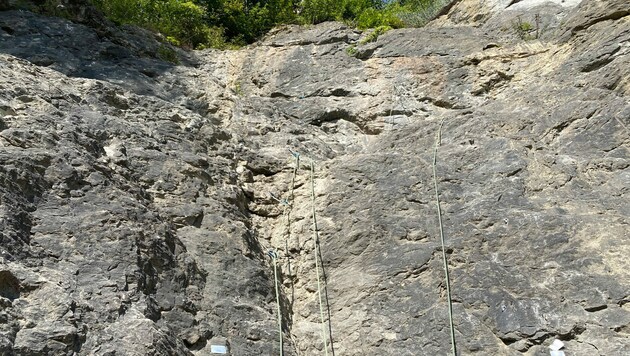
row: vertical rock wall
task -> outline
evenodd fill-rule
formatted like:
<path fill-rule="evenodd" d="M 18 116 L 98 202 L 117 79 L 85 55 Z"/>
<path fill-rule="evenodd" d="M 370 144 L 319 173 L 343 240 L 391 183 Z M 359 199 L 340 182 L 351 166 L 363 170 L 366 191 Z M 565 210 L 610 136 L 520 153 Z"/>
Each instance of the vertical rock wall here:
<path fill-rule="evenodd" d="M 240 51 L 177 52 L 180 64 L 161 61 L 159 53 L 172 50 L 145 32 L 129 28 L 91 27 L 17 11 L 0 11 L 0 353 L 8 355 L 96 354 L 101 355 L 210 355 L 211 345 L 227 345 L 232 355 L 278 354 L 278 340 L 273 269 L 267 251 L 278 253 L 285 354 L 323 355 L 311 211 L 310 162 L 315 161 L 315 206 L 319 224 L 322 273 L 329 355 L 402 355 L 445 354 L 450 348 L 445 290 L 432 175 L 433 152 L 438 126 L 443 123 L 436 165 L 452 285 L 456 338 L 460 354 L 544 355 L 554 337 L 565 341 L 567 354 L 624 355 L 630 352 L 628 263 L 629 109 L 628 5 L 621 1 L 544 4 L 532 1 L 493 4 L 473 13 L 475 3 L 463 0 L 427 28 L 390 31 L 373 43 L 359 44 L 362 34 L 332 22 L 308 28 L 287 27 Z M 296 151 L 302 159 L 293 185 Z M 523 30 L 524 21 L 538 26 Z"/>

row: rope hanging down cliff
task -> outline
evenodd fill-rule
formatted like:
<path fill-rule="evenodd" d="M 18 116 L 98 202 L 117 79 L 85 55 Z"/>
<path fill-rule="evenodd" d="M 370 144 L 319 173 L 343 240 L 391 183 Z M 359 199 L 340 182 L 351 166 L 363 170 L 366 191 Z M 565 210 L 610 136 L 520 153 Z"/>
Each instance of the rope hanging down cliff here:
<path fill-rule="evenodd" d="M 310 165 L 311 173 L 310 171 L 311 185 L 312 211 L 313 226 L 314 234 L 314 245 L 315 265 L 317 277 L 317 286 L 318 292 L 320 313 L 322 329 L 322 339 L 324 343 L 324 347 L 325 355 L 328 356 L 328 339 L 326 334 L 326 330 L 323 304 L 321 282 L 320 278 L 319 255 L 320 257 L 319 248 L 319 234 L 316 217 L 315 204 L 314 175 L 314 164 L 312 159 Z"/>
<path fill-rule="evenodd" d="M 325 277 L 325 273 L 323 268 L 320 264 L 321 255 L 319 243 L 319 232 L 317 222 L 315 204 L 314 173 L 314 163 L 311 159 L 310 166 L 311 196 L 312 211 L 313 231 L 314 252 L 317 283 L 317 289 L 322 329 L 322 339 L 324 346 L 324 354 L 328 356 L 328 350 L 329 344 L 334 356 L 334 350 L 331 330 L 330 343 L 326 331 L 326 320 L 324 314 L 324 304 L 322 292 L 322 287 L 325 288 L 325 280 L 323 287 L 321 282 L 320 267 Z M 290 237 L 291 224 L 290 214 L 292 210 L 294 197 L 295 183 L 300 163 L 300 154 L 289 150 L 295 159 L 295 163 L 291 180 L 290 196 L 289 199 L 279 199 L 269 191 L 269 196 L 280 204 L 284 206 L 283 213 L 286 218 L 287 235 L 285 241 L 285 254 L 287 259 L 289 274 L 291 271 L 290 260 L 288 254 L 288 241 Z M 280 286 L 279 276 L 277 268 L 278 258 L 277 252 L 272 248 L 268 253 L 273 262 L 278 319 L 280 356 L 283 356 L 283 338 L 281 309 Z M 293 344 L 297 345 L 291 334 L 290 334 Z M 329 318 L 330 320 L 330 312 L 328 309 Z"/>
<path fill-rule="evenodd" d="M 279 337 L 279 355 L 282 356 L 284 355 L 283 348 L 283 340 L 282 321 L 282 317 L 280 300 L 279 283 L 278 273 L 277 269 L 277 265 L 278 255 L 273 249 L 268 252 L 269 257 L 272 259 L 274 272 L 275 289 L 276 297 L 278 319 Z"/>
<path fill-rule="evenodd" d="M 300 157 L 299 153 L 289 150 L 295 158 L 295 167 L 293 168 L 291 182 L 290 195 L 289 199 L 280 199 L 270 192 L 269 191 L 269 196 L 283 206 L 283 214 L 286 218 L 285 222 L 286 224 L 285 253 L 289 275 L 291 275 L 291 268 L 288 244 L 291 234 L 290 215 L 293 205 L 295 184 Z M 275 289 L 278 319 L 279 343 L 280 356 L 284 356 L 282 317 L 280 291 L 278 269 L 278 255 L 276 250 L 272 249 L 268 252 L 268 256 L 272 259 L 274 272 Z M 296 345 L 292 335 L 290 335 L 294 346 Z"/>
<path fill-rule="evenodd" d="M 300 163 L 300 154 L 289 149 L 289 151 L 295 159 L 295 163 L 292 174 L 291 182 L 290 195 L 287 201 L 288 204 L 286 205 L 284 213 L 286 217 L 287 236 L 285 240 L 285 252 L 287 256 L 287 265 L 290 276 L 291 274 L 291 267 L 289 253 L 288 242 L 291 237 L 291 225 L 290 216 L 293 209 L 295 186 L 296 178 Z"/>
<path fill-rule="evenodd" d="M 289 274 L 291 277 L 291 295 L 290 308 L 292 311 L 293 308 L 295 292 L 294 290 L 295 286 L 295 281 L 293 278 L 291 270 L 291 260 L 289 254 L 288 242 L 291 237 L 291 220 L 290 215 L 292 213 L 295 195 L 295 187 L 297 175 L 300 165 L 300 154 L 289 149 L 289 151 L 295 159 L 295 163 L 292 174 L 291 182 L 290 195 L 288 199 L 288 203 L 285 210 L 286 220 L 287 236 L 285 240 L 285 250 L 287 261 L 287 267 Z M 297 345 L 297 343 L 292 332 L 289 333 L 289 334 L 296 353 L 299 356 L 300 354 Z"/>
<path fill-rule="evenodd" d="M 435 190 L 436 206 L 437 210 L 441 244 L 444 270 L 445 274 L 445 279 L 448 307 L 448 314 L 450 326 L 450 333 L 452 348 L 452 355 L 457 356 L 452 307 L 452 300 L 450 286 L 450 281 L 445 246 L 444 232 L 442 220 L 442 216 L 440 203 L 436 169 L 437 163 L 437 156 L 438 148 L 441 143 L 441 132 L 444 120 L 441 120 L 436 136 L 433 160 L 433 177 Z"/>

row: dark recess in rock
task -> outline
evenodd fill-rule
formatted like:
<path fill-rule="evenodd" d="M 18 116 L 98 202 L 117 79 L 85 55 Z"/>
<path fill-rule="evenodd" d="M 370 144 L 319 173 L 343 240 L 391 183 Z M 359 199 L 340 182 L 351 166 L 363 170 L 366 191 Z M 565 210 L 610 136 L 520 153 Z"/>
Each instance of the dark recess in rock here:
<path fill-rule="evenodd" d="M 0 296 L 12 300 L 16 299 L 20 297 L 20 281 L 9 271 L 5 270 L 0 272 Z"/>

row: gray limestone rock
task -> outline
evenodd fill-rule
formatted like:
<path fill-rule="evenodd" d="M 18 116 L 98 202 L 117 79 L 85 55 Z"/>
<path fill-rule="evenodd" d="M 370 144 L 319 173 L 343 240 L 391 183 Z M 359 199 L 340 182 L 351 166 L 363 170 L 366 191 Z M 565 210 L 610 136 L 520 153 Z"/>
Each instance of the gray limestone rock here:
<path fill-rule="evenodd" d="M 567 354 L 622 355 L 630 354 L 629 193 L 630 182 L 629 25 L 625 0 L 602 2 L 462 1 L 426 28 L 389 31 L 370 44 L 359 44 L 360 33 L 337 23 L 277 29 L 255 45 L 235 51 L 177 52 L 180 65 L 159 59 L 160 39 L 143 31 L 90 20 L 72 22 L 22 11 L 0 11 L 0 355 L 210 355 L 224 346 L 231 355 L 279 355 L 276 294 L 278 286 L 285 355 L 359 355 L 409 355 L 446 354 L 450 351 L 449 322 L 433 175 L 436 136 L 442 128 L 435 167 L 450 271 L 455 333 L 459 354 L 546 355 L 553 339 L 563 340 Z M 533 18 L 545 8 L 548 30 L 537 39 L 526 39 L 500 29 L 517 17 Z M 314 210 L 318 221 L 319 245 L 314 240 L 310 162 L 314 162 Z M 348 55 L 347 47 L 356 46 L 360 58 Z M 270 250 L 278 257 L 275 275 Z"/>

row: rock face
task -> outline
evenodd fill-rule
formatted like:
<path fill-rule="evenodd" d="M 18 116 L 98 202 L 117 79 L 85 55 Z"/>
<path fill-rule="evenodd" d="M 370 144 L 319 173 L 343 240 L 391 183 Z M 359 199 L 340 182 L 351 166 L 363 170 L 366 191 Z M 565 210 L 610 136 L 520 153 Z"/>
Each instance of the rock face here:
<path fill-rule="evenodd" d="M 161 44 L 149 33 L 105 24 L 97 28 L 22 11 L 0 11 L 0 355 L 211 355 L 212 345 L 227 346 L 231 355 L 279 355 L 274 269 L 268 251 L 277 253 L 285 355 L 356 355 L 408 355 L 447 354 L 451 347 L 433 176 L 433 155 L 439 126 L 441 131 L 436 170 L 451 281 L 455 335 L 460 355 L 547 355 L 552 339 L 564 340 L 567 355 L 630 355 L 630 247 L 628 190 L 630 186 L 630 5 L 625 1 L 467 1 L 456 2 L 448 13 L 425 28 L 389 31 L 370 44 L 358 44 L 363 34 L 335 23 L 281 29 L 243 50 L 186 53 Z M 310 160 L 314 162 L 314 193 L 320 243 L 317 264 L 311 213 Z M 332 340 L 323 340 L 317 276 L 322 286 L 324 331 Z M 178 56 L 178 65 L 161 60 Z"/>

